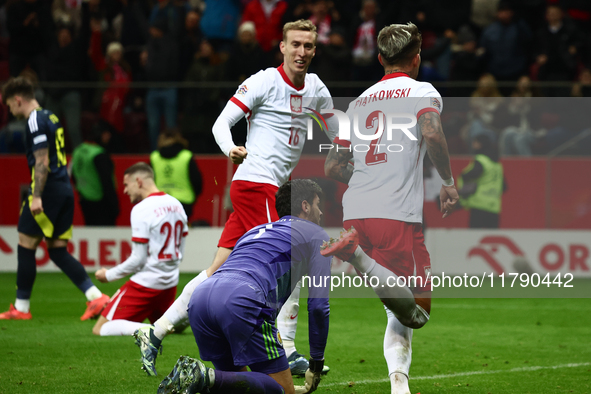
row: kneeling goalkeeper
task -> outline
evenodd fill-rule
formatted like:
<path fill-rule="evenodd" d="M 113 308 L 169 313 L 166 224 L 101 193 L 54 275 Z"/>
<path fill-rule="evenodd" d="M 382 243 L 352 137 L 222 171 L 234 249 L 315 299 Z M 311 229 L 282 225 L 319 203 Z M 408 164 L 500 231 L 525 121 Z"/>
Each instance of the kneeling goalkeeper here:
<path fill-rule="evenodd" d="M 202 359 L 214 363 L 215 369 L 206 368 L 200 360 L 182 356 L 170 374 L 159 384 L 159 393 L 284 393 L 310 393 L 318 387 L 324 362 L 324 352 L 327 341 L 329 322 L 328 287 L 310 288 L 308 302 L 310 350 L 311 359 L 305 377 L 305 386 L 295 388 L 282 344 L 275 325 L 277 315 L 298 281 L 304 274 L 317 279 L 311 283 L 320 283 L 319 278 L 330 276 L 331 258 L 320 255 L 320 246 L 330 238 L 319 225 L 322 214 L 319 207 L 321 188 L 311 180 L 296 179 L 283 185 L 277 192 L 275 205 L 281 220 L 255 227 L 242 237 L 222 267 L 195 289 L 188 307 L 189 319 Z"/>

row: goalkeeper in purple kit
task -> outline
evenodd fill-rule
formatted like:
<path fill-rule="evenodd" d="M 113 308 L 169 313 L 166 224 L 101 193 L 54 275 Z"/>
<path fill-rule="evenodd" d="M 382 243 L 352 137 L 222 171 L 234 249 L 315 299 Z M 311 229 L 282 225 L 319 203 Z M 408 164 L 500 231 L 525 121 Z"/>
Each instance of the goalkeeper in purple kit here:
<path fill-rule="evenodd" d="M 310 287 L 308 302 L 309 319 L 310 363 L 305 375 L 305 386 L 294 387 L 287 359 L 275 323 L 278 313 L 300 278 L 306 274 L 315 283 L 322 283 L 319 279 L 330 276 L 331 258 L 320 255 L 320 246 L 330 238 L 319 225 L 322 214 L 319 207 L 321 189 L 314 181 L 297 179 L 280 186 L 276 196 L 276 207 L 281 220 L 253 228 L 241 238 L 225 263 L 208 279 L 195 289 L 188 307 L 189 319 L 199 350 L 201 359 L 213 362 L 215 369 L 206 368 L 200 360 L 182 356 L 172 371 L 159 386 L 158 393 L 310 393 L 316 389 L 320 381 L 329 326 L 328 287 Z"/>

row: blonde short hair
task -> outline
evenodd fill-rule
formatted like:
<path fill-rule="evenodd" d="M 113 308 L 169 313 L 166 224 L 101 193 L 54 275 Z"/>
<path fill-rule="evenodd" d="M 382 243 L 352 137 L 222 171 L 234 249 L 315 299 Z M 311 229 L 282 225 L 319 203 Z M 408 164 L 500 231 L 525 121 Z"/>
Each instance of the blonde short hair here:
<path fill-rule="evenodd" d="M 410 22 L 406 24 L 394 24 L 384 27 L 380 32 L 377 39 L 378 50 L 384 62 L 389 65 L 400 64 L 407 64 L 415 56 L 419 53 L 422 42 L 422 36 L 416 25 Z"/>
<path fill-rule="evenodd" d="M 106 51 L 106 56 L 109 57 L 114 52 L 120 52 L 122 55 L 123 53 L 123 47 L 121 43 L 117 42 L 112 42 L 107 46 Z"/>
<path fill-rule="evenodd" d="M 309 31 L 313 33 L 314 37 L 314 44 L 316 44 L 317 39 L 318 35 L 316 26 L 309 20 L 300 19 L 296 21 L 286 23 L 283 28 L 283 41 L 286 42 L 287 40 L 287 32 L 292 30 L 299 31 Z"/>

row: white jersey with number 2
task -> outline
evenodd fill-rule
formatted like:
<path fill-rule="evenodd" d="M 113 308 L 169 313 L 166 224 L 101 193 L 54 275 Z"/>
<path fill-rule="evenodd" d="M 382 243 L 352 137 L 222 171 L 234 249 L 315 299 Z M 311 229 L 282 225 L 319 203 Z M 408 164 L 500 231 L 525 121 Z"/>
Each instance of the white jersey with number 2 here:
<path fill-rule="evenodd" d="M 426 150 L 426 145 L 416 122 L 412 127 L 398 126 L 406 124 L 411 125 L 424 113 L 431 111 L 440 114 L 442 109 L 441 96 L 430 83 L 418 82 L 402 72 L 387 75 L 350 104 L 347 113 L 351 123 L 351 132 L 349 140 L 335 139 L 340 149 L 350 149 L 353 153 L 354 171 L 343 198 L 344 220 L 371 218 L 381 218 L 418 223 L 422 222 L 423 198 L 423 160 Z M 384 132 L 379 139 L 371 140 L 368 136 L 375 135 L 380 123 L 380 116 Z M 358 135 L 367 136 L 363 139 Z"/>
<path fill-rule="evenodd" d="M 260 183 L 265 183 L 280 186 L 288 180 L 291 173 L 299 161 L 307 134 L 307 107 L 317 111 L 324 109 L 333 109 L 333 101 L 327 88 L 315 74 L 306 74 L 304 86 L 295 87 L 286 74 L 282 66 L 263 70 L 246 79 L 230 100 L 245 112 L 248 125 L 248 131 L 246 145 L 248 156 L 238 168 L 233 179 Z M 336 135 L 335 129 L 326 133 L 331 141 Z"/>
<path fill-rule="evenodd" d="M 183 237 L 187 236 L 188 232 L 187 217 L 181 203 L 175 198 L 163 192 L 159 192 L 150 195 L 134 206 L 131 212 L 132 242 L 147 243 L 149 251 L 147 261 L 141 270 L 132 276 L 131 280 L 145 287 L 162 290 L 178 285 L 179 273 L 179 265 L 183 256 L 184 248 Z"/>

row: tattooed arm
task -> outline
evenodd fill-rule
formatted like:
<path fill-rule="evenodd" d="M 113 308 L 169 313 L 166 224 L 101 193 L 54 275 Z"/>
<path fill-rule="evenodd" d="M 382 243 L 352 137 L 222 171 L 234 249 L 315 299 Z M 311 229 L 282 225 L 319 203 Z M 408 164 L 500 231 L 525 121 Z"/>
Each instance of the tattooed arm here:
<path fill-rule="evenodd" d="M 353 172 L 353 166 L 349 162 L 353 156 L 352 152 L 333 142 L 333 148 L 329 152 L 324 165 L 325 175 L 331 178 L 346 184 L 348 184 Z"/>
<path fill-rule="evenodd" d="M 33 194 L 33 198 L 30 205 L 31 212 L 35 215 L 43 212 L 43 209 L 41 197 L 46 183 L 49 172 L 49 163 L 48 148 L 42 148 L 34 151 L 34 154 L 36 161 L 34 168 L 34 183 L 32 192 Z"/>
<path fill-rule="evenodd" d="M 427 145 L 427 151 L 432 162 L 443 180 L 449 180 L 452 176 L 450 161 L 446 139 L 443 132 L 439 114 L 434 112 L 427 112 L 419 117 L 418 124 L 422 135 Z M 449 186 L 442 185 L 440 193 L 441 210 L 445 219 L 457 206 L 459 198 L 456 188 L 453 185 Z"/>

